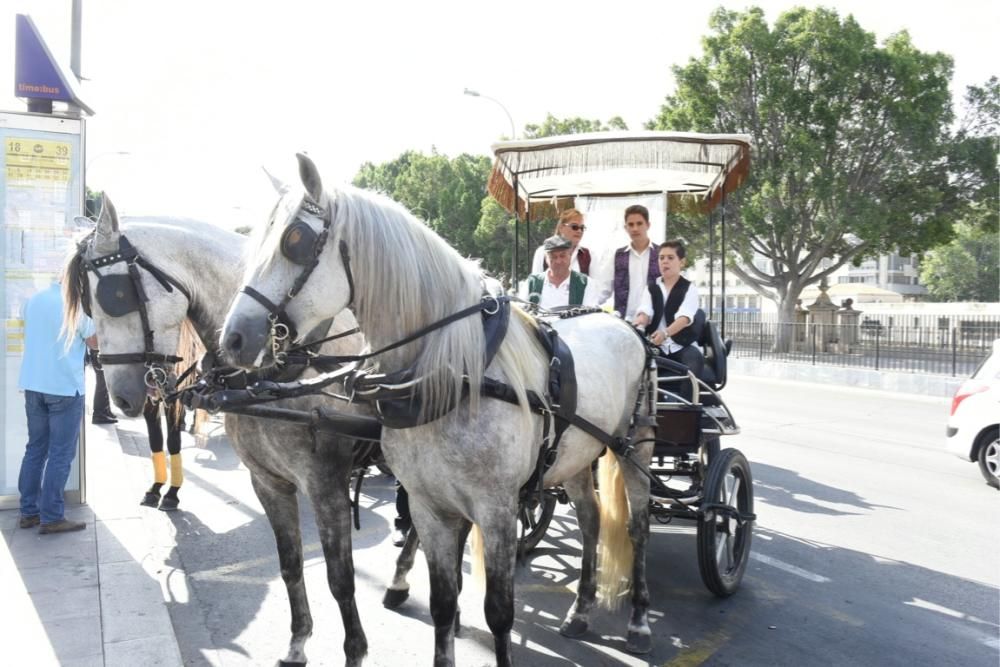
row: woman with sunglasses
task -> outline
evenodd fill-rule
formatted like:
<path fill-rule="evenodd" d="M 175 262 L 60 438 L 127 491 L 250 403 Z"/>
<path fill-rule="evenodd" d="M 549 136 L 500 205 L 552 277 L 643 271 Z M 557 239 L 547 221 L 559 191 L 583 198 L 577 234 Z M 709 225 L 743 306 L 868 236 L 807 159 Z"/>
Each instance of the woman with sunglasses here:
<path fill-rule="evenodd" d="M 583 214 L 575 208 L 570 208 L 562 212 L 552 234 L 561 236 L 569 240 L 572 245 L 571 269 L 585 275 L 590 275 L 591 254 L 588 249 L 579 245 L 586 227 L 583 222 Z M 531 267 L 531 274 L 542 273 L 548 269 L 544 245 L 540 245 L 535 251 Z"/>

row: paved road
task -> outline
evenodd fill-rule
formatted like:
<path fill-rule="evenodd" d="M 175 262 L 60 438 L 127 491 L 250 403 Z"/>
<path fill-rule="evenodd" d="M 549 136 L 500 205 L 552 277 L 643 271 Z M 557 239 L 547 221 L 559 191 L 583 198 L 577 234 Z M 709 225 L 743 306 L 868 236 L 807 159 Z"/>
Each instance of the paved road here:
<path fill-rule="evenodd" d="M 693 531 L 684 525 L 655 526 L 649 553 L 654 652 L 640 660 L 623 652 L 626 611 L 596 613 L 590 634 L 582 641 L 563 640 L 555 630 L 571 601 L 579 564 L 579 541 L 571 511 L 562 507 L 541 547 L 517 576 L 516 659 L 520 665 L 933 665 L 994 666 L 998 663 L 1000 495 L 984 485 L 974 464 L 965 464 L 941 451 L 946 400 L 738 377 L 725 393 L 745 432 L 723 443 L 744 450 L 753 464 L 758 520 L 750 566 L 741 589 L 727 601 L 714 598 L 700 583 Z M 270 531 L 244 471 L 220 432 L 199 447 L 186 439 L 184 513 L 154 515 L 165 549 L 171 616 L 187 665 L 270 665 L 285 652 L 289 616 Z M 371 648 L 367 665 L 431 664 L 432 641 L 425 565 L 421 557 L 411 577 L 411 599 L 396 613 L 379 604 L 397 552 L 387 541 L 394 513 L 391 477 L 373 476 L 365 483 L 361 530 L 354 535 L 359 605 Z M 305 510 L 307 577 L 316 629 L 307 649 L 312 664 L 342 665 L 342 626 L 328 589 L 311 512 Z M 462 596 L 464 631 L 456 646 L 460 665 L 492 665 L 492 642 L 481 609 L 481 592 L 470 582 Z M 122 437 L 143 437 L 140 421 L 122 425 Z"/>

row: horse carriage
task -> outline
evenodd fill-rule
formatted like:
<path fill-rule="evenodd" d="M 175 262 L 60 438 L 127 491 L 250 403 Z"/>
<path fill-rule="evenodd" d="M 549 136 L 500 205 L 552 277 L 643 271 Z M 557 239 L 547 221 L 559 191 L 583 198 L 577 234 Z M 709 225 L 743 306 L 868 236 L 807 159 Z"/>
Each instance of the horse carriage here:
<path fill-rule="evenodd" d="M 531 221 L 582 198 L 606 199 L 621 203 L 621 211 L 636 197 L 662 197 L 663 212 L 712 215 L 728 194 L 741 185 L 749 170 L 750 138 L 743 135 L 712 135 L 654 132 L 615 132 L 502 142 L 494 145 L 495 162 L 488 185 L 489 193 L 524 225 L 525 253 L 532 253 Z M 701 309 L 691 326 L 707 363 L 699 378 L 682 365 L 658 356 L 657 425 L 651 470 L 650 513 L 661 523 L 683 518 L 696 522 L 699 570 L 706 587 L 721 598 L 733 594 L 740 583 L 749 557 L 754 516 L 752 478 L 747 458 L 736 449 L 720 450 L 720 437 L 739 434 L 739 427 L 719 393 L 727 383 L 727 356 L 733 343 L 724 339 L 725 309 L 721 310 L 723 334 Z M 710 272 L 715 270 L 716 221 L 709 217 Z M 512 272 L 516 283 L 520 239 L 516 238 Z M 721 303 L 725 304 L 725 254 L 721 252 L 722 288 Z M 725 213 L 718 219 L 725 245 Z M 709 304 L 714 303 L 714 281 L 710 278 Z M 679 477 L 690 481 L 679 485 L 669 481 Z M 518 237 L 522 225 L 514 227 Z"/>
<path fill-rule="evenodd" d="M 275 183 L 281 197 L 266 227 L 258 231 L 254 256 L 238 258 L 207 230 L 179 229 L 164 243 L 164 225 L 129 229 L 130 244 L 107 200 L 94 234 L 66 269 L 77 303 L 99 302 L 95 318 L 103 349 L 127 355 L 140 331 L 146 348 L 126 367 L 112 367 L 108 378 L 117 406 L 130 415 L 149 391 L 184 400 L 187 406 L 225 412 L 240 424 L 233 445 L 247 466 L 275 533 L 294 620 L 287 662 L 302 662 L 311 624 L 301 579 L 301 544 L 293 492 L 303 486 L 317 511 L 332 590 L 342 608 L 347 664 L 359 664 L 368 648 L 354 602 L 346 487 L 351 471 L 386 462 L 410 491 L 415 527 L 401 554 L 385 605 L 402 602 L 418 534 L 430 567 L 436 664 L 453 664 L 462 548 L 474 525 L 474 552 L 485 561 L 487 622 L 493 632 L 498 664 L 511 664 L 514 559 L 542 539 L 556 499 L 574 502 L 584 544 L 580 585 L 559 632 L 570 638 L 585 634 L 596 601 L 613 608 L 631 593 L 627 649 L 638 654 L 651 650 L 645 566 L 649 519 L 697 521 L 699 566 L 704 583 L 717 595 L 730 595 L 739 586 L 749 554 L 754 519 L 751 471 L 741 452 L 720 449 L 719 438 L 739 431 L 719 392 L 726 383 L 726 345 L 712 323 L 699 316 L 694 323 L 708 363 L 702 378 L 656 355 L 654 346 L 623 320 L 593 309 L 530 313 L 396 203 L 350 189 L 326 191 L 311 159 L 299 155 L 303 190 Z M 744 179 L 750 158 L 746 137 L 665 133 L 614 133 L 499 144 L 489 192 L 529 227 L 533 203 L 555 197 L 661 194 L 672 210 L 689 205 L 708 212 Z M 178 323 L 187 319 L 196 328 L 216 365 L 183 392 L 164 369 Z M 224 256 L 152 257 L 153 252 L 198 242 L 200 234 Z M 246 262 L 241 286 L 225 269 Z M 136 312 L 140 320 L 129 327 L 111 326 Z M 361 463 L 347 444 L 361 442 Z M 591 463 L 600 461 L 596 494 Z M 236 297 L 224 314 L 224 291 Z M 285 440 L 270 432 L 287 423 Z M 116 291 L 101 287 L 114 274 Z"/>

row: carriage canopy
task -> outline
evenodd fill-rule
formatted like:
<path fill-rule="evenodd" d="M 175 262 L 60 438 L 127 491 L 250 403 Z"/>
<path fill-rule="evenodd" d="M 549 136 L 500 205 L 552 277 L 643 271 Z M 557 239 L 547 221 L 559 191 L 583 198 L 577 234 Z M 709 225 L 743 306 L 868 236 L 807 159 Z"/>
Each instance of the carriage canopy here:
<path fill-rule="evenodd" d="M 488 192 L 508 211 L 523 217 L 526 202 L 545 205 L 564 198 L 659 194 L 667 194 L 672 211 L 696 209 L 705 212 L 711 211 L 721 200 L 723 193 L 732 192 L 740 186 L 748 174 L 750 161 L 750 136 L 653 131 L 590 133 L 495 143 L 492 147 L 496 159 L 488 182 Z"/>

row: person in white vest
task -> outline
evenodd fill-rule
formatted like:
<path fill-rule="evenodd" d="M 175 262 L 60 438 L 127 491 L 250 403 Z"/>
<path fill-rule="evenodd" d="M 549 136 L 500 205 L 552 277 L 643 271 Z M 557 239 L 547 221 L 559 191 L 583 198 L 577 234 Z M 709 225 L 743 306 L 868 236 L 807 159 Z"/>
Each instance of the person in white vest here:
<path fill-rule="evenodd" d="M 600 295 L 596 284 L 588 279 L 586 275 L 571 269 L 573 245 L 571 241 L 558 235 L 547 238 L 543 245 L 546 257 L 547 270 L 532 274 L 525 282 L 526 293 L 522 293 L 522 298 L 548 309 L 563 306 L 596 306 Z"/>

